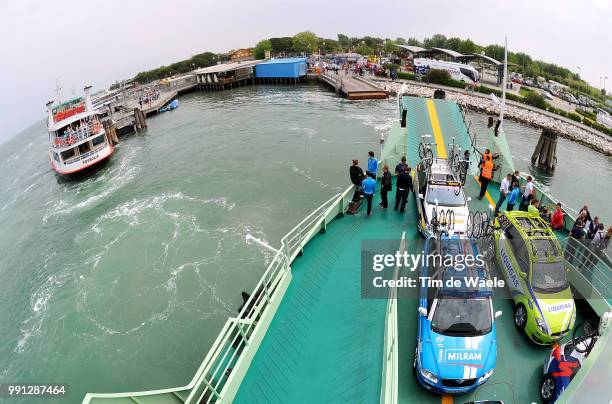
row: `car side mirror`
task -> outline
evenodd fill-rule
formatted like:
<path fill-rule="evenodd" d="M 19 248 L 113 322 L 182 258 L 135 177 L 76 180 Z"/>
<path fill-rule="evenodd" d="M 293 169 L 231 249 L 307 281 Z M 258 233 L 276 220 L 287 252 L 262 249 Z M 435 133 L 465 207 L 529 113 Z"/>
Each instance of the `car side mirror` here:
<path fill-rule="evenodd" d="M 426 308 L 422 307 L 419 307 L 418 309 L 418 313 L 422 316 L 426 317 L 428 313 Z"/>
<path fill-rule="evenodd" d="M 502 311 L 496 311 L 494 316 L 495 318 L 496 319 L 502 316 Z"/>
<path fill-rule="evenodd" d="M 418 197 L 419 199 L 423 200 L 424 199 L 424 195 L 420 193 L 419 192 Z"/>

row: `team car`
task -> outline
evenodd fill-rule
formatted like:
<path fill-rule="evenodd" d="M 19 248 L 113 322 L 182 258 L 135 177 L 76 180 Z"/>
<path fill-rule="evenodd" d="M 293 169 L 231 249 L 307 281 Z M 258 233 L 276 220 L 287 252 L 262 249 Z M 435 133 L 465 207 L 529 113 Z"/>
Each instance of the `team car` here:
<path fill-rule="evenodd" d="M 501 311 L 494 313 L 492 302 L 492 288 L 471 284 L 466 279 L 479 282 L 490 278 L 484 261 L 470 266 L 448 265 L 426 262 L 421 268 L 420 279 L 431 279 L 431 282 L 420 283 L 420 295 L 418 313 L 418 339 L 414 362 L 414 366 L 417 378 L 421 385 L 432 392 L 444 394 L 460 394 L 470 392 L 486 382 L 493 374 L 496 362 L 496 329 L 495 320 L 501 315 Z M 426 252 L 432 243 L 439 243 L 441 256 L 456 256 L 468 254 L 478 255 L 478 249 L 474 240 L 461 239 L 456 234 L 440 241 L 434 238 L 426 240 Z M 448 283 L 451 278 L 460 281 Z"/>
<path fill-rule="evenodd" d="M 497 217 L 495 225 L 496 229 L 494 233 L 497 259 L 515 305 L 514 322 L 519 329 L 523 329 L 529 338 L 535 343 L 541 345 L 550 344 L 563 338 L 573 327 L 576 316 L 576 309 L 569 283 L 566 274 L 568 268 L 563 256 L 563 249 L 548 225 L 538 214 L 519 211 L 504 212 Z"/>
<path fill-rule="evenodd" d="M 452 169 L 448 160 L 439 158 L 432 158 L 431 163 L 425 159 L 416 166 L 416 174 L 413 178 L 413 183 L 417 196 L 418 225 L 420 231 L 426 238 L 432 235 L 432 229 L 435 225 L 435 221 L 439 219 L 439 212 L 444 211 L 447 215 L 452 216 L 453 231 L 459 235 L 467 231 L 468 203 L 471 199 L 465 195 L 463 186 L 457 174 Z"/>

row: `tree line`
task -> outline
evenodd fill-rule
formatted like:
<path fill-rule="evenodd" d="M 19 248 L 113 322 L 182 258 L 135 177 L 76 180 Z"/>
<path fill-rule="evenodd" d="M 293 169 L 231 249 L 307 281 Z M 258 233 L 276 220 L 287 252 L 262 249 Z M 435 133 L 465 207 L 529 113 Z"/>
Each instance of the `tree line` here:
<path fill-rule="evenodd" d="M 383 55 L 393 53 L 398 50 L 397 45 L 411 45 L 426 48 L 436 47 L 450 49 L 463 54 L 483 54 L 503 62 L 504 52 L 504 47 L 496 44 L 484 45 L 476 44 L 470 38 L 465 39 L 454 37 L 447 38 L 444 34 L 436 34 L 421 41 L 414 37 L 405 38 L 399 37 L 394 39 L 369 36 L 359 37 L 353 37 L 340 33 L 335 39 L 320 37 L 310 31 L 303 31 L 291 37 L 273 37 L 259 41 L 253 48 L 255 58 L 263 58 L 267 50 L 274 56 L 289 56 L 316 53 L 327 54 L 341 52 L 354 52 L 364 55 Z M 509 70 L 518 72 L 527 77 L 536 77 L 540 76 L 569 86 L 577 91 L 595 97 L 601 97 L 601 90 L 592 87 L 580 78 L 578 74 L 566 68 L 550 63 L 535 59 L 523 52 L 512 52 L 508 52 Z M 138 83 L 146 83 L 196 69 L 213 65 L 220 61 L 227 61 L 227 55 L 206 52 L 194 56 L 189 59 L 177 62 L 170 65 L 138 73 L 134 78 Z"/>

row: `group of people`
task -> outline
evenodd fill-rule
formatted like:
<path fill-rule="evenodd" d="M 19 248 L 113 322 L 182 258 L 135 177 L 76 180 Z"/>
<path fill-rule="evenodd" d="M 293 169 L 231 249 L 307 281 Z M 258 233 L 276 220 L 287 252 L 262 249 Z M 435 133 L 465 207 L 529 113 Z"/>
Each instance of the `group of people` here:
<path fill-rule="evenodd" d="M 349 172 L 351 181 L 355 186 L 355 191 L 353 196 L 352 203 L 357 203 L 362 196 L 367 200 L 367 215 L 371 216 L 373 197 L 375 193 L 377 172 L 379 163 L 375 156 L 374 151 L 368 152 L 367 169 L 365 173 L 360 169 L 358 159 L 353 159 Z M 413 191 L 412 179 L 410 174 L 411 169 L 406 163 L 406 157 L 402 157 L 400 162 L 395 166 L 396 182 L 396 191 L 395 198 L 394 209 L 404 213 L 410 191 Z M 392 175 L 387 164 L 382 167 L 381 188 L 381 202 L 379 205 L 381 209 L 388 209 L 388 192 L 392 191 L 393 186 L 392 181 Z"/>
<path fill-rule="evenodd" d="M 519 171 L 515 169 L 514 173 L 508 173 L 501 182 L 499 190 L 500 195 L 495 207 L 494 214 L 497 215 L 505 200 L 507 200 L 506 211 L 513 211 L 518 202 L 518 210 L 540 213 L 550 216 L 547 207 L 540 212 L 540 203 L 536 196 L 535 187 L 531 176 L 526 177 L 527 184 L 521 188 L 519 179 L 520 175 Z"/>
<path fill-rule="evenodd" d="M 144 94 L 139 97 L 139 104 L 142 109 L 143 104 L 149 104 L 154 101 L 158 99 L 160 92 L 157 90 L 153 90 Z"/>
<path fill-rule="evenodd" d="M 570 257 L 576 255 L 577 244 L 582 244 L 587 246 L 592 251 L 598 253 L 607 248 L 612 237 L 612 226 L 608 227 L 606 232 L 605 226 L 598 216 L 591 217 L 588 205 L 585 204 L 579 212 L 579 214 L 574 223 L 570 232 L 570 242 L 567 247 L 570 251 Z M 560 209 L 560 203 L 557 208 Z"/>
<path fill-rule="evenodd" d="M 64 128 L 61 138 L 56 138 L 56 143 L 63 145 L 71 144 L 79 140 L 87 137 L 99 132 L 101 128 L 101 122 L 94 116 L 90 116 L 68 125 Z"/>

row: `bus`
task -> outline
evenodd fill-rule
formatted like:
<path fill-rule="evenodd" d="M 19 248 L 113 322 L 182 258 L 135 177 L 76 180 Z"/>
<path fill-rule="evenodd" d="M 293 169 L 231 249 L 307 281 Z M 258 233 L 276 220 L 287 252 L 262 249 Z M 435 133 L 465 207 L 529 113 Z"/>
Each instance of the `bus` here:
<path fill-rule="evenodd" d="M 448 71 L 452 79 L 472 84 L 475 84 L 480 78 L 480 74 L 476 69 L 469 65 L 459 63 L 442 61 L 433 59 L 418 58 L 414 60 L 415 73 L 424 75 L 431 69 L 439 69 Z"/>

